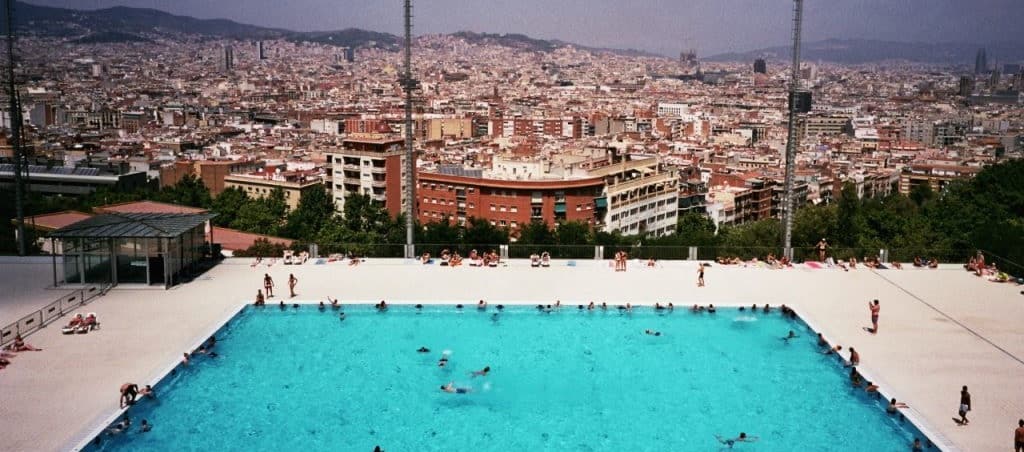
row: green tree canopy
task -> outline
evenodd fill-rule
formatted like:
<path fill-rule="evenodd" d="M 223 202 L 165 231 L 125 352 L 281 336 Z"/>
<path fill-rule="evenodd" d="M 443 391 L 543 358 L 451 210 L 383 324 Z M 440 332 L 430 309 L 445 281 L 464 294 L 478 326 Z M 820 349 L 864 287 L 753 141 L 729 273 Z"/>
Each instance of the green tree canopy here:
<path fill-rule="evenodd" d="M 215 225 L 228 227 L 238 218 L 238 213 L 244 204 L 248 202 L 249 198 L 246 192 L 236 187 L 231 187 L 226 189 L 212 201 L 211 211 L 218 215 L 212 220 Z"/>
<path fill-rule="evenodd" d="M 333 220 L 335 207 L 330 195 L 324 186 L 316 186 L 303 192 L 296 209 L 288 214 L 284 232 L 288 237 L 304 241 L 313 241 L 324 225 Z"/>

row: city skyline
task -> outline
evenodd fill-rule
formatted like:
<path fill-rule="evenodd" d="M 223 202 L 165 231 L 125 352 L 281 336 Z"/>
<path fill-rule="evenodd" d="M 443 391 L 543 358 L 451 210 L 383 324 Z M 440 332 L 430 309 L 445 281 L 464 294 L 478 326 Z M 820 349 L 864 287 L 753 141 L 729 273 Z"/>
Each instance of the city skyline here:
<path fill-rule="evenodd" d="M 526 0 L 512 3 L 484 2 L 461 3 L 453 0 L 439 0 L 430 5 L 414 5 L 416 35 L 468 31 L 498 33 L 520 33 L 543 39 L 556 39 L 588 46 L 641 50 L 672 56 L 682 49 L 695 48 L 700 56 L 746 51 L 786 43 L 790 28 L 791 2 L 778 0 L 769 3 L 750 0 L 734 0 L 723 4 L 709 0 L 674 2 L 655 0 L 626 9 L 609 0 L 568 1 L 552 6 L 538 0 Z M 901 1 L 858 0 L 838 5 L 826 5 L 821 2 L 806 2 L 805 42 L 827 39 L 864 39 L 905 42 L 977 42 L 981 45 L 1024 40 L 1024 31 L 1016 26 L 1024 17 L 1024 3 L 1007 0 L 981 0 L 967 7 L 957 0 L 905 0 Z M 303 31 L 355 28 L 401 34 L 401 2 L 360 4 L 351 1 L 301 0 L 289 3 L 287 8 L 266 0 L 224 1 L 211 4 L 198 0 L 171 2 L 158 0 L 32 0 L 31 4 L 77 9 L 97 9 L 118 6 L 149 8 L 206 19 L 221 18 L 255 25 Z"/>

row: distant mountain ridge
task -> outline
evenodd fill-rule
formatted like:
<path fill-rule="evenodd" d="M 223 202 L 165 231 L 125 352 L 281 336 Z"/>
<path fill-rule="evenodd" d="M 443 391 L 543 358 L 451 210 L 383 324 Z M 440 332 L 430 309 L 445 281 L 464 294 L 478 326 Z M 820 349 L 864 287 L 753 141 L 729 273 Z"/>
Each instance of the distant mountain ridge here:
<path fill-rule="evenodd" d="M 976 53 L 979 48 L 986 48 L 989 62 L 1015 62 L 1024 60 L 1024 46 L 1005 43 L 983 45 L 970 43 L 916 43 L 855 39 L 826 39 L 826 40 L 801 43 L 801 58 L 805 61 L 825 61 L 846 64 L 860 64 L 885 61 L 900 60 L 921 63 L 946 64 L 964 64 L 973 66 Z M 726 53 L 703 58 L 707 61 L 752 61 L 757 58 L 789 60 L 791 53 L 790 46 L 775 46 L 744 52 Z"/>
<path fill-rule="evenodd" d="M 471 44 L 477 44 L 496 45 L 506 47 L 538 52 L 549 52 L 563 48 L 570 47 L 595 53 L 610 53 L 627 56 L 663 57 L 663 56 L 648 52 L 634 49 L 616 49 L 585 46 L 558 40 L 547 40 L 534 38 L 521 34 L 514 33 L 504 34 L 482 33 L 467 31 L 460 31 L 455 33 L 451 33 L 450 36 L 462 39 Z"/>
<path fill-rule="evenodd" d="M 133 36 L 143 41 L 154 38 L 174 38 L 183 34 L 189 34 L 217 38 L 230 38 L 243 40 L 284 39 L 296 42 L 318 42 L 340 46 L 397 49 L 400 42 L 399 38 L 390 34 L 351 28 L 342 30 L 330 31 L 302 32 L 244 24 L 224 19 L 198 19 L 186 16 L 180 16 L 153 9 L 122 7 L 116 7 L 94 10 L 78 10 L 40 6 L 17 1 L 13 12 L 19 33 L 27 35 L 66 38 L 78 43 L 103 42 L 129 42 Z M 0 11 L 0 19 L 6 21 L 6 11 Z M 0 30 L 6 32 L 6 26 L 0 24 Z"/>
<path fill-rule="evenodd" d="M 14 16 L 19 33 L 28 35 L 63 38 L 79 43 L 131 42 L 136 37 L 143 41 L 159 38 L 174 38 L 184 33 L 208 37 L 246 40 L 285 39 L 295 42 L 310 42 L 349 47 L 371 47 L 395 50 L 400 48 L 401 38 L 391 34 L 353 28 L 331 31 L 302 32 L 244 24 L 225 19 L 201 19 L 176 15 L 153 9 L 124 7 L 123 6 L 94 10 L 79 10 L 41 6 L 23 2 L 15 2 Z M 657 56 L 643 51 L 588 47 L 556 40 L 535 39 L 521 34 L 499 34 L 460 32 L 450 35 L 474 44 L 489 44 L 540 52 L 547 52 L 570 46 L 592 52 L 607 52 L 632 56 Z M 6 12 L 0 9 L 0 19 L 6 20 Z M 5 31 L 5 22 L 0 22 L 0 30 Z"/>

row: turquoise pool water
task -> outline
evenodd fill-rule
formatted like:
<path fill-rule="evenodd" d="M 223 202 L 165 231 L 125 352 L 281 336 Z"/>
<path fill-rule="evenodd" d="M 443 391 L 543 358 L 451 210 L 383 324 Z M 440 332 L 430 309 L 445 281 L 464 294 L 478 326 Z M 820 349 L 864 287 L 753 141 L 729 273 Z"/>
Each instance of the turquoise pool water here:
<path fill-rule="evenodd" d="M 315 306 L 283 310 L 271 306 L 261 309 L 247 307 L 218 333 L 217 357 L 197 356 L 189 367 L 180 367 L 157 386 L 157 400 L 142 400 L 128 411 L 134 423 L 128 433 L 102 437 L 90 450 L 164 450 L 187 451 L 258 450 L 320 450 L 371 451 L 377 444 L 389 451 L 527 451 L 720 450 L 716 435 L 735 437 L 741 431 L 760 438 L 758 442 L 736 444 L 734 450 L 781 451 L 906 451 L 915 436 L 924 439 L 909 422 L 885 414 L 883 402 L 851 388 L 846 372 L 835 358 L 820 353 L 812 332 L 801 321 L 785 319 L 778 312 L 752 315 L 724 308 L 718 314 L 658 313 L 647 307 L 626 315 L 617 310 L 586 312 L 573 306 L 548 314 L 526 307 L 457 310 L 454 306 L 394 307 L 382 315 L 369 306 L 345 307 L 346 319 L 340 322 L 336 311 L 319 312 Z M 449 394 L 439 388 L 449 382 L 472 390 L 467 394 Z M 488 365 L 491 374 L 473 379 L 468 373 Z M 440 369 L 437 364 L 444 350 L 450 350 L 449 366 Z M 150 433 L 138 433 L 142 418 L 153 424 Z M 788 342 L 781 339 L 791 329 L 800 336 Z M 661 337 L 643 334 L 646 329 L 660 331 Z M 431 352 L 416 353 L 422 345 Z"/>

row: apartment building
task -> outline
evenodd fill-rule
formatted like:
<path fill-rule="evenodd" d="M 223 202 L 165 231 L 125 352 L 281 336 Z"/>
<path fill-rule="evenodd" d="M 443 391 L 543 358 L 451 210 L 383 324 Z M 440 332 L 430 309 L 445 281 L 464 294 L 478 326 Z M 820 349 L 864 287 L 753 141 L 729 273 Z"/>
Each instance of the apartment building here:
<path fill-rule="evenodd" d="M 665 169 L 656 157 L 636 160 L 624 160 L 589 171 L 588 175 L 604 178 L 604 188 L 600 197 L 594 200 L 596 209 L 603 214 L 600 218 L 604 230 L 608 232 L 620 232 L 625 235 L 634 235 L 648 233 L 658 236 L 674 234 L 678 217 L 679 199 L 678 177 L 675 172 Z"/>
<path fill-rule="evenodd" d="M 345 197 L 355 194 L 367 195 L 374 201 L 380 203 L 392 215 L 397 215 L 402 212 L 407 201 L 403 188 L 407 165 L 403 147 L 404 139 L 397 135 L 382 133 L 371 133 L 367 134 L 350 134 L 342 143 L 342 150 L 327 154 L 328 182 L 338 212 L 343 212 Z"/>
<path fill-rule="evenodd" d="M 418 205 L 417 214 L 422 223 L 448 221 L 461 225 L 472 217 L 488 220 L 492 225 L 509 229 L 513 236 L 524 226 L 533 221 L 540 221 L 552 225 L 562 221 L 580 221 L 594 225 L 598 220 L 597 201 L 604 187 L 604 179 L 600 177 L 589 177 L 565 180 L 555 179 L 510 180 L 506 179 L 484 178 L 480 171 L 453 171 L 449 168 L 443 168 L 438 172 L 419 172 L 417 186 Z"/>
<path fill-rule="evenodd" d="M 226 188 L 237 188 L 248 194 L 252 198 L 264 198 L 270 195 L 274 189 L 281 189 L 284 194 L 286 203 L 289 211 L 297 208 L 303 193 L 313 189 L 322 187 L 323 179 L 314 171 L 265 171 L 243 174 L 232 174 L 225 177 L 224 181 Z"/>

